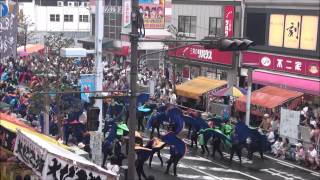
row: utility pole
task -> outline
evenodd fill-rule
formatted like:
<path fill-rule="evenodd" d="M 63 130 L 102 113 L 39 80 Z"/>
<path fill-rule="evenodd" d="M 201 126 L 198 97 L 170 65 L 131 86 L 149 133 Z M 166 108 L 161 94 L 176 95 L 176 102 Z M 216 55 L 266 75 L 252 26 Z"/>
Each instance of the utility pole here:
<path fill-rule="evenodd" d="M 130 81 L 130 85 L 131 93 L 130 100 L 129 121 L 128 123 L 129 127 L 129 142 L 128 163 L 128 176 L 130 180 L 134 180 L 135 178 L 135 144 L 136 119 L 136 115 L 137 107 L 136 108 L 137 100 L 137 74 L 138 54 L 137 50 L 138 46 L 138 39 L 139 35 L 138 30 L 138 14 L 139 16 L 138 0 L 132 0 L 131 7 L 131 20 L 132 30 L 130 35 L 131 47 L 131 60 Z"/>
<path fill-rule="evenodd" d="M 97 91 L 101 91 L 103 90 L 102 86 L 103 82 L 103 77 L 102 56 L 102 45 L 103 37 L 104 17 L 104 0 L 98 0 L 96 1 L 95 18 L 95 50 L 96 54 L 95 59 L 95 90 Z M 96 99 L 95 102 L 95 107 L 97 107 L 100 109 L 99 118 L 99 125 L 98 132 L 102 132 L 102 123 L 103 117 L 102 115 L 103 103 L 102 99 Z"/>

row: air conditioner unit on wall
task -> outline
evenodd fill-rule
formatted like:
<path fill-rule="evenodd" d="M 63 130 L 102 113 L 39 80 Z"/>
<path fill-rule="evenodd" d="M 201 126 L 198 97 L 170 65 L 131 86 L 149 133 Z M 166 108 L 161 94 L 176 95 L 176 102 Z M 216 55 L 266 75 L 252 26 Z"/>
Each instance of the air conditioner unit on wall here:
<path fill-rule="evenodd" d="M 57 6 L 61 6 L 59 7 L 64 6 L 64 2 L 62 1 L 57 1 Z"/>

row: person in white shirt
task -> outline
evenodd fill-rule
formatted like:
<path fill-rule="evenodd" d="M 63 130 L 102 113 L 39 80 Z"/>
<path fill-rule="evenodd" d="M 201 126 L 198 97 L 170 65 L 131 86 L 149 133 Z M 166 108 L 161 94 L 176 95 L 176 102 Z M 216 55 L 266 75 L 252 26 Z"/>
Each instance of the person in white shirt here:
<path fill-rule="evenodd" d="M 271 146 L 271 151 L 273 155 L 277 156 L 279 151 L 281 147 L 282 142 L 282 138 L 280 136 L 275 143 Z"/>
<path fill-rule="evenodd" d="M 170 89 L 169 96 L 170 104 L 176 104 L 176 100 L 177 100 L 176 94 L 171 90 L 173 89 Z"/>
<path fill-rule="evenodd" d="M 308 154 L 308 164 L 310 164 L 312 169 L 317 169 L 315 168 L 320 167 L 319 159 L 318 157 L 318 153 L 316 149 L 315 144 L 313 144 L 309 147 Z"/>

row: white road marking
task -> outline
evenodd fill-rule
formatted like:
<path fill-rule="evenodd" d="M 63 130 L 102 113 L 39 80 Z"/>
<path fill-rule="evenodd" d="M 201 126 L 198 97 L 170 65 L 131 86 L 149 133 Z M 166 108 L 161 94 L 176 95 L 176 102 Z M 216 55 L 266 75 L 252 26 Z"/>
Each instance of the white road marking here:
<path fill-rule="evenodd" d="M 203 174 L 212 178 L 216 180 L 223 180 L 223 179 L 213 175 L 205 172 L 201 170 L 195 168 L 191 166 L 186 165 L 180 162 L 178 165 L 180 167 L 184 167 L 192 169 Z M 162 156 L 166 158 L 169 159 L 170 157 L 170 156 L 166 154 Z"/>
<path fill-rule="evenodd" d="M 241 171 L 229 169 L 223 168 L 208 167 L 204 166 L 193 166 L 196 167 L 198 169 L 204 170 L 208 170 L 222 172 L 234 173 L 241 174 L 250 178 L 257 180 L 262 180 L 260 179 L 255 177 L 242 172 Z"/>
<path fill-rule="evenodd" d="M 276 161 L 279 162 L 284 162 L 291 165 L 292 166 L 296 168 L 304 170 L 310 172 L 310 174 L 317 176 L 320 176 L 320 173 L 317 172 L 306 168 L 302 167 L 298 165 L 297 165 L 287 162 L 277 159 L 267 155 L 265 155 L 265 157 Z"/>

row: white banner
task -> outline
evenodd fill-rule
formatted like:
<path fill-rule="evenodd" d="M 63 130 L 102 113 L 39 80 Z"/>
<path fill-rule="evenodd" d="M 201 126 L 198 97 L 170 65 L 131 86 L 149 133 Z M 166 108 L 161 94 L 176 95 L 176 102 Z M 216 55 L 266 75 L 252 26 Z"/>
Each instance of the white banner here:
<path fill-rule="evenodd" d="M 297 142 L 298 138 L 299 131 L 298 127 L 300 119 L 300 113 L 299 111 L 295 111 L 282 108 L 281 107 L 281 111 L 280 128 L 280 136 L 289 138 L 290 143 L 293 143 Z"/>
<path fill-rule="evenodd" d="M 29 138 L 19 131 L 17 131 L 17 135 L 14 150 L 14 155 L 19 158 L 18 159 L 24 163 L 29 167 L 32 168 L 36 175 L 41 176 L 45 162 L 47 151 L 39 146 L 39 145 L 35 143 Z"/>
<path fill-rule="evenodd" d="M 48 154 L 46 163 L 44 168 L 44 172 L 42 178 L 42 179 L 49 180 L 71 180 L 75 179 L 92 180 L 106 180 L 107 176 L 101 174 L 96 172 L 91 171 L 89 167 L 82 168 L 76 163 L 71 163 L 66 161 L 61 158 L 59 158 L 56 156 L 49 154 Z"/>

